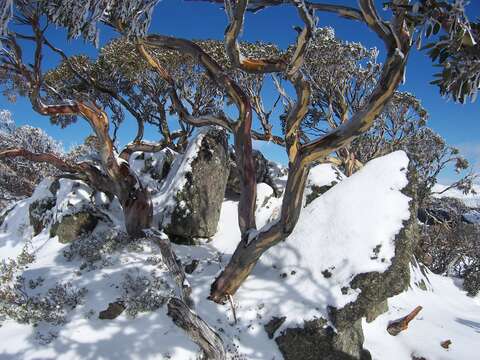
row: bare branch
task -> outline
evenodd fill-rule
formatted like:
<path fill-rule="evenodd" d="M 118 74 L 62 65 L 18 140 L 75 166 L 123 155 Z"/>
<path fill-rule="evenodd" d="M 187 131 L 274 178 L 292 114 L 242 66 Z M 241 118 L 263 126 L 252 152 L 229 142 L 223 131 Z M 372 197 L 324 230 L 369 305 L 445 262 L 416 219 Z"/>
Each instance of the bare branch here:
<path fill-rule="evenodd" d="M 12 158 L 21 157 L 27 160 L 35 162 L 40 162 L 47 163 L 54 166 L 61 171 L 73 173 L 77 172 L 81 169 L 78 165 L 70 163 L 62 159 L 56 155 L 52 153 L 33 153 L 25 149 L 11 149 L 0 151 L 0 159 L 5 158 Z"/>
<path fill-rule="evenodd" d="M 53 51 L 60 55 L 72 73 L 79 79 L 90 86 L 102 93 L 109 95 L 116 100 L 129 112 L 133 115 L 137 122 L 137 133 L 135 137 L 134 142 L 140 141 L 144 135 L 144 122 L 141 114 L 111 87 L 105 86 L 97 81 L 92 77 L 88 77 L 83 75 L 77 70 L 69 57 L 60 49 L 54 46 L 48 39 L 44 37 L 44 43 Z"/>
<path fill-rule="evenodd" d="M 167 315 L 172 318 L 173 322 L 179 327 L 183 329 L 188 335 L 202 350 L 205 359 L 218 360 L 226 359 L 226 354 L 221 337 L 203 320 L 195 313 L 182 301 L 176 298 L 171 298 L 167 304 L 168 310 Z"/>
<path fill-rule="evenodd" d="M 222 119 L 223 127 L 232 131 L 235 135 L 234 142 L 237 153 L 237 161 L 241 176 L 242 195 L 239 204 L 239 224 L 243 238 L 248 235 L 249 230 L 256 229 L 255 216 L 256 182 L 255 178 L 255 164 L 253 159 L 251 129 L 252 125 L 252 107 L 249 98 L 239 85 L 226 75 L 221 66 L 210 56 L 202 50 L 200 46 L 191 41 L 160 35 L 149 35 L 142 40 L 142 44 L 154 47 L 159 47 L 182 52 L 188 54 L 198 61 L 205 69 L 209 77 L 213 81 L 226 92 L 228 96 L 235 104 L 238 110 L 238 120 L 232 124 Z M 159 67 L 157 67 L 159 72 L 163 70 Z M 165 74 L 165 78 L 168 79 L 169 75 Z M 172 85 L 174 80 L 170 80 Z M 175 96 L 172 100 L 176 101 Z M 175 95 L 176 91 L 171 93 Z M 218 117 L 213 120 L 217 121 Z"/>
<path fill-rule="evenodd" d="M 252 130 L 252 138 L 255 140 L 265 141 L 274 143 L 281 146 L 285 146 L 285 141 L 282 137 L 270 134 L 263 134 L 256 131 Z"/>
<path fill-rule="evenodd" d="M 147 62 L 155 69 L 162 79 L 166 81 L 169 85 L 170 98 L 173 106 L 177 112 L 181 120 L 192 125 L 197 127 L 209 125 L 217 125 L 232 131 L 232 127 L 231 122 L 225 115 L 221 116 L 208 114 L 198 117 L 192 116 L 188 110 L 183 104 L 179 97 L 176 89 L 175 82 L 166 69 L 148 52 L 143 44 L 139 44 L 137 47 L 140 53 Z"/>
<path fill-rule="evenodd" d="M 366 103 L 359 111 L 355 113 L 349 121 L 336 128 L 326 135 L 320 138 L 302 146 L 301 152 L 305 162 L 310 162 L 318 160 L 327 156 L 332 152 L 350 143 L 355 137 L 368 130 L 391 97 L 403 78 L 406 60 L 406 56 L 398 52 L 392 54 L 386 61 L 383 67 L 381 78 L 376 86 L 369 99 Z"/>
<path fill-rule="evenodd" d="M 283 58 L 261 59 L 249 59 L 244 57 L 241 53 L 238 38 L 243 27 L 245 13 L 249 0 L 239 0 L 234 2 L 230 0 L 225 0 L 225 8 L 230 22 L 225 32 L 225 42 L 226 52 L 230 60 L 234 66 L 247 72 L 256 73 L 279 72 L 283 72 L 287 67 L 287 63 Z"/>

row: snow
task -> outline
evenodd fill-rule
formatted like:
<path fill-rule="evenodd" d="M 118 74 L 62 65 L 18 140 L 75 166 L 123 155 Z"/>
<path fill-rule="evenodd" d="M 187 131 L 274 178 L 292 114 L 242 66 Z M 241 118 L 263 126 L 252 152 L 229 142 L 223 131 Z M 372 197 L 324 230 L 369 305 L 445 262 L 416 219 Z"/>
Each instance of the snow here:
<path fill-rule="evenodd" d="M 324 186 L 333 186 L 347 177 L 337 168 L 333 165 L 328 163 L 326 164 L 319 164 L 311 168 L 308 177 L 304 194 L 304 202 L 307 197 L 313 192 L 314 187 L 320 188 Z"/>
<path fill-rule="evenodd" d="M 309 177 L 307 182 L 307 186 L 315 185 L 320 187 L 326 185 L 330 185 L 334 182 L 338 182 L 346 178 L 344 174 L 342 174 L 340 170 L 331 164 L 327 163 L 328 164 L 319 164 L 313 167 L 312 168 L 309 173 Z"/>
<path fill-rule="evenodd" d="M 179 154 L 168 148 L 165 148 L 160 151 L 152 153 L 134 152 L 129 159 L 129 166 L 137 175 L 140 179 L 143 185 L 148 188 L 152 193 L 159 193 L 161 184 L 157 179 L 152 178 L 152 174 L 147 170 L 147 162 L 149 162 L 148 166 L 159 175 L 161 173 L 166 159 L 168 155 L 175 157 Z M 142 154 L 143 159 L 139 158 Z"/>
<path fill-rule="evenodd" d="M 185 153 L 181 156 L 177 156 L 174 161 L 171 169 L 161 187 L 158 194 L 157 194 L 152 197 L 152 201 L 154 208 L 154 214 L 155 222 L 166 225 L 170 222 L 170 216 L 176 204 L 175 198 L 176 194 L 182 190 L 187 181 L 186 174 L 191 171 L 191 164 L 196 158 L 203 139 L 204 137 L 210 129 L 210 127 L 202 127 L 197 133 L 193 139 L 189 143 Z"/>
<path fill-rule="evenodd" d="M 409 198 L 399 191 L 407 185 L 406 172 L 408 159 L 403 152 L 397 152 L 370 162 L 361 170 L 351 177 L 342 181 L 304 209 L 295 229 L 288 239 L 272 248 L 262 257 L 253 274 L 237 294 L 236 298 L 247 313 L 255 308 L 258 300 L 252 297 L 252 291 L 258 294 L 259 298 L 270 299 L 268 317 L 288 315 L 283 327 L 301 325 L 304 320 L 322 316 L 327 318 L 327 306 L 340 307 L 356 299 L 358 293 L 350 289 L 346 295 L 342 294 L 342 288 L 346 287 L 356 274 L 364 272 L 375 271 L 383 272 L 387 269 L 394 254 L 394 238 L 402 227 L 403 221 L 409 218 Z M 212 242 L 214 246 L 228 239 L 215 237 Z M 327 269 L 332 275 L 328 278 L 322 273 Z M 227 247 L 223 243 L 219 245 L 223 250 Z M 376 256 L 374 252 L 376 248 L 380 250 Z"/>
<path fill-rule="evenodd" d="M 480 211 L 476 210 L 471 210 L 464 214 L 463 215 L 464 218 L 469 222 L 473 224 L 480 224 Z"/>
<path fill-rule="evenodd" d="M 240 239 L 236 201 L 224 200 L 218 230 L 211 242 L 196 246 L 173 246 L 182 264 L 188 264 L 194 259 L 199 260 L 198 268 L 188 277 L 197 313 L 220 333 L 229 352 L 229 359 L 283 359 L 275 343 L 268 338 L 263 326 L 274 316 L 286 316 L 287 320 L 277 334 L 287 326 L 302 325 L 303 321 L 326 315 L 327 306 L 342 306 L 355 299 L 359 294 L 351 289 L 344 295 L 342 290 L 356 274 L 368 271 L 386 271 L 394 252 L 394 240 L 408 214 L 409 198 L 400 191 L 407 185 L 406 174 L 408 160 L 404 152 L 396 152 L 370 162 L 348 179 L 330 165 L 319 165 L 313 168 L 307 183 L 322 186 L 338 181 L 335 186 L 303 208 L 296 228 L 287 240 L 270 249 L 261 259 L 250 276 L 233 298 L 238 322 L 234 323 L 230 305 L 219 305 L 207 300 L 211 283 L 227 263 Z M 28 207 L 31 202 L 50 195 L 47 180 L 37 188 L 32 198 L 21 201 L 8 216 L 0 231 L 0 253 L 3 258 L 16 256 L 30 239 L 37 259 L 23 274 L 27 280 L 42 276 L 47 280 L 36 291 L 44 291 L 59 281 L 70 281 L 75 288 L 87 287 L 88 291 L 83 303 L 68 314 L 68 323 L 61 328 L 42 323 L 36 328 L 6 320 L 0 325 L 0 359 L 64 359 L 197 359 L 198 349 L 168 317 L 165 306 L 153 312 L 141 313 L 134 320 L 124 313 L 114 320 L 98 320 L 98 313 L 122 295 L 121 283 L 127 274 L 134 276 L 148 275 L 154 270 L 159 277 L 173 284 L 164 264 L 152 264 L 147 259 L 159 255 L 158 247 L 144 239 L 137 250 L 121 249 L 114 252 L 96 269 L 80 269 L 81 259 L 66 260 L 62 253 L 70 247 L 48 236 L 48 228 L 33 239 L 28 217 Z M 430 291 L 425 292 L 414 287 L 390 300 L 390 311 L 369 325 L 365 323 L 366 345 L 376 359 L 384 359 L 387 353 L 391 359 L 409 360 L 411 351 L 431 359 L 470 359 L 468 351 L 480 335 L 480 305 L 477 299 L 467 298 L 452 280 L 430 274 Z M 274 197 L 271 186 L 258 183 L 256 216 L 260 232 L 278 219 L 282 199 Z M 56 207 L 52 211 L 59 216 L 73 206 L 80 206 L 93 197 L 83 183 L 62 180 Z M 416 305 L 423 305 L 424 309 L 407 331 L 393 338 L 385 330 L 387 322 L 408 312 Z M 114 203 L 105 211 L 117 229 L 123 229 L 118 204 Z M 170 190 L 182 188 L 181 179 L 171 177 L 164 185 Z M 186 172 L 193 156 L 187 156 L 173 165 Z M 169 199 L 163 194 L 156 198 L 156 211 L 160 212 Z M 449 338 L 454 343 L 448 352 L 439 346 L 439 342 Z M 39 336 L 50 337 L 50 343 L 43 344 Z M 322 274 L 326 269 L 332 274 L 327 278 Z M 95 231 L 102 231 L 101 223 Z M 75 194 L 71 189 L 75 182 Z"/>
<path fill-rule="evenodd" d="M 417 269 L 412 267 L 412 284 L 408 291 L 388 299 L 389 311 L 379 317 L 373 322 L 369 324 L 364 321 L 362 325 L 365 337 L 365 348 L 369 349 L 374 360 L 385 359 L 385 353 L 390 360 L 404 360 L 411 359 L 411 355 L 428 359 L 449 360 L 478 360 L 478 354 L 475 344 L 480 343 L 480 299 L 468 297 L 465 291 L 461 290 L 455 279 L 444 277 L 428 272 L 428 290 L 424 291 L 413 284 L 417 280 L 424 278 Z M 385 330 L 390 321 L 404 316 L 414 309 L 418 305 L 424 307 L 418 316 L 410 323 L 408 328 L 395 337 L 389 335 Z M 452 344 L 448 350 L 441 347 L 440 343 L 446 340 L 451 340 Z"/>

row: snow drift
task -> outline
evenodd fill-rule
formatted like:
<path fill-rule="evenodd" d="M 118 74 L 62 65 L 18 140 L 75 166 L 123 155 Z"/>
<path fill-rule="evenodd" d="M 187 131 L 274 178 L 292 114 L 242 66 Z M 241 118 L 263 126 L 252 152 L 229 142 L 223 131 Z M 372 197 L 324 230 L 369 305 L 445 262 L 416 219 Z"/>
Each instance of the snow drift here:
<path fill-rule="evenodd" d="M 223 203 L 218 231 L 211 242 L 196 246 L 175 246 L 175 251 L 184 265 L 198 259 L 199 265 L 188 278 L 193 288 L 193 296 L 198 314 L 220 333 L 231 359 L 283 359 L 275 343 L 268 338 L 263 326 L 274 316 L 286 316 L 283 328 L 302 324 L 304 320 L 327 316 L 326 310 L 329 305 L 340 307 L 356 299 L 358 292 L 349 288 L 349 283 L 356 274 L 372 271 L 385 272 L 394 253 L 394 240 L 404 221 L 409 218 L 409 198 L 400 191 L 407 185 L 406 172 L 408 160 L 404 152 L 396 152 L 370 162 L 360 171 L 351 177 L 343 180 L 303 209 L 296 229 L 286 241 L 270 249 L 262 258 L 234 298 L 238 321 L 234 323 L 231 308 L 206 301 L 211 283 L 227 262 L 240 238 L 237 219 L 237 202 L 229 200 Z M 32 239 L 36 260 L 23 275 L 27 281 L 41 275 L 48 279 L 34 291 L 45 291 L 57 281 L 68 281 L 78 288 L 85 287 L 88 291 L 82 304 L 68 314 L 68 322 L 62 327 L 42 323 L 35 328 L 0 319 L 0 359 L 196 359 L 198 348 L 167 318 L 165 305 L 154 312 L 141 312 L 133 319 L 124 313 L 113 321 L 99 320 L 97 314 L 122 295 L 122 285 L 126 277 L 168 278 L 167 269 L 154 259 L 160 253 L 155 245 L 142 240 L 133 248 L 119 248 L 108 254 L 94 267 L 81 268 L 83 259 L 67 260 L 62 254 L 71 247 L 48 237 L 48 228 Z M 0 246 L 2 257 L 15 257 L 32 235 L 28 217 L 28 203 L 33 200 L 27 199 L 10 212 L 1 228 Z M 273 196 L 271 188 L 265 184 L 258 184 L 257 215 L 261 227 L 277 219 L 281 200 Z M 339 176 L 333 167 L 321 165 L 311 172 L 309 181 L 318 185 L 328 185 Z M 376 355 L 383 354 L 383 345 L 374 340 L 387 318 L 385 316 L 367 327 L 367 347 Z M 459 333 L 458 338 L 478 337 L 478 330 Z M 424 326 L 425 333 L 442 325 L 438 322 L 430 322 Z M 450 296 L 461 296 L 450 287 Z M 442 358 L 455 359 L 446 352 Z M 411 292 L 398 296 L 418 296 Z M 111 222 L 119 227 L 121 219 Z M 60 192 L 64 200 L 68 195 Z"/>

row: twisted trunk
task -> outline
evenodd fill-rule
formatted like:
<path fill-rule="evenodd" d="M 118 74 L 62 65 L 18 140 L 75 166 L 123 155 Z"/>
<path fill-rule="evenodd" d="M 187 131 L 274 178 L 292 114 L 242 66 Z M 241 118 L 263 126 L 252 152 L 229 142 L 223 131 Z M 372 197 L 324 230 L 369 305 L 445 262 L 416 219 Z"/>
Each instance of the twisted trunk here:
<path fill-rule="evenodd" d="M 38 93 L 38 88 L 30 93 L 30 97 L 34 110 L 43 115 L 49 116 L 62 115 L 79 115 L 85 118 L 90 125 L 96 136 L 100 145 L 98 149 L 103 169 L 109 181 L 104 183 L 104 188 L 100 190 L 109 192 L 117 196 L 123 210 L 127 233 L 134 237 L 142 236 L 142 230 L 150 227 L 153 215 L 153 209 L 150 196 L 146 188 L 144 188 L 137 176 L 130 168 L 128 162 L 120 158 L 114 150 L 114 146 L 109 134 L 109 121 L 106 113 L 93 104 L 88 105 L 82 102 L 69 102 L 65 104 L 57 105 L 45 105 L 41 100 Z M 85 170 L 80 168 L 79 171 L 81 173 Z"/>
<path fill-rule="evenodd" d="M 278 222 L 267 230 L 261 232 L 250 242 L 248 238 L 242 239 L 229 262 L 225 268 L 212 284 L 209 299 L 218 303 L 225 303 L 228 295 L 233 295 L 253 270 L 257 262 L 264 253 L 273 246 L 286 239 L 292 232 L 299 218 L 302 206 L 302 202 L 305 186 L 309 171 L 309 167 L 303 163 L 299 158 L 295 163 L 290 164 L 289 171 L 292 175 L 288 177 L 283 199 L 281 217 Z"/>

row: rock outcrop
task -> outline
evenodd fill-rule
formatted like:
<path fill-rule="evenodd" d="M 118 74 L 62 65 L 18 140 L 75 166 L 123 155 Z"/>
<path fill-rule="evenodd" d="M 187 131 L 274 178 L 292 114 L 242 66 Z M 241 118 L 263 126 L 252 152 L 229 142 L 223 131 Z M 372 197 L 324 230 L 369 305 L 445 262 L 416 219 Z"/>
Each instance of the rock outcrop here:
<path fill-rule="evenodd" d="M 34 232 L 34 236 L 38 235 L 47 225 L 51 219 L 52 215 L 50 211 L 56 204 L 56 197 L 46 197 L 32 202 L 29 206 L 29 216 L 30 224 L 33 228 Z"/>
<path fill-rule="evenodd" d="M 71 214 L 65 215 L 51 226 L 50 235 L 52 237 L 58 236 L 59 243 L 69 243 L 81 236 L 86 235 L 92 232 L 98 223 L 99 219 L 91 209 L 85 208 Z"/>
<path fill-rule="evenodd" d="M 418 231 L 416 215 L 417 211 L 415 201 L 410 201 L 410 218 L 404 222 L 403 229 L 395 236 L 395 254 L 388 269 L 384 273 L 374 272 L 362 273 L 355 276 L 350 283 L 350 289 L 360 290 L 356 300 L 341 308 L 329 307 L 329 325 L 326 319 L 317 319 L 306 321 L 303 327 L 286 329 L 275 339 L 283 355 L 285 360 L 341 359 L 350 360 L 356 359 L 360 360 L 371 359 L 369 352 L 363 348 L 363 333 L 360 320 L 365 317 L 371 322 L 378 316 L 388 310 L 387 299 L 400 293 L 406 289 L 410 282 L 410 265 Z M 415 191 L 409 185 L 403 192 L 411 198 L 415 198 Z"/>
<path fill-rule="evenodd" d="M 186 183 L 174 196 L 175 205 L 171 213 L 170 220 L 165 229 L 174 241 L 182 243 L 190 243 L 192 238 L 208 238 L 213 236 L 216 232 L 228 177 L 229 170 L 228 165 L 228 156 L 227 137 L 225 131 L 213 128 L 204 134 L 195 156 L 190 165 L 190 169 L 185 175 Z"/>
<path fill-rule="evenodd" d="M 324 319 L 320 319 L 306 322 L 302 328 L 290 328 L 285 331 L 278 337 L 275 340 L 285 359 L 312 360 L 352 360 L 356 359 L 367 360 L 371 359 L 369 352 L 362 347 L 364 338 L 360 319 L 353 323 L 349 328 L 336 333 L 332 327 L 325 324 L 327 323 Z"/>

